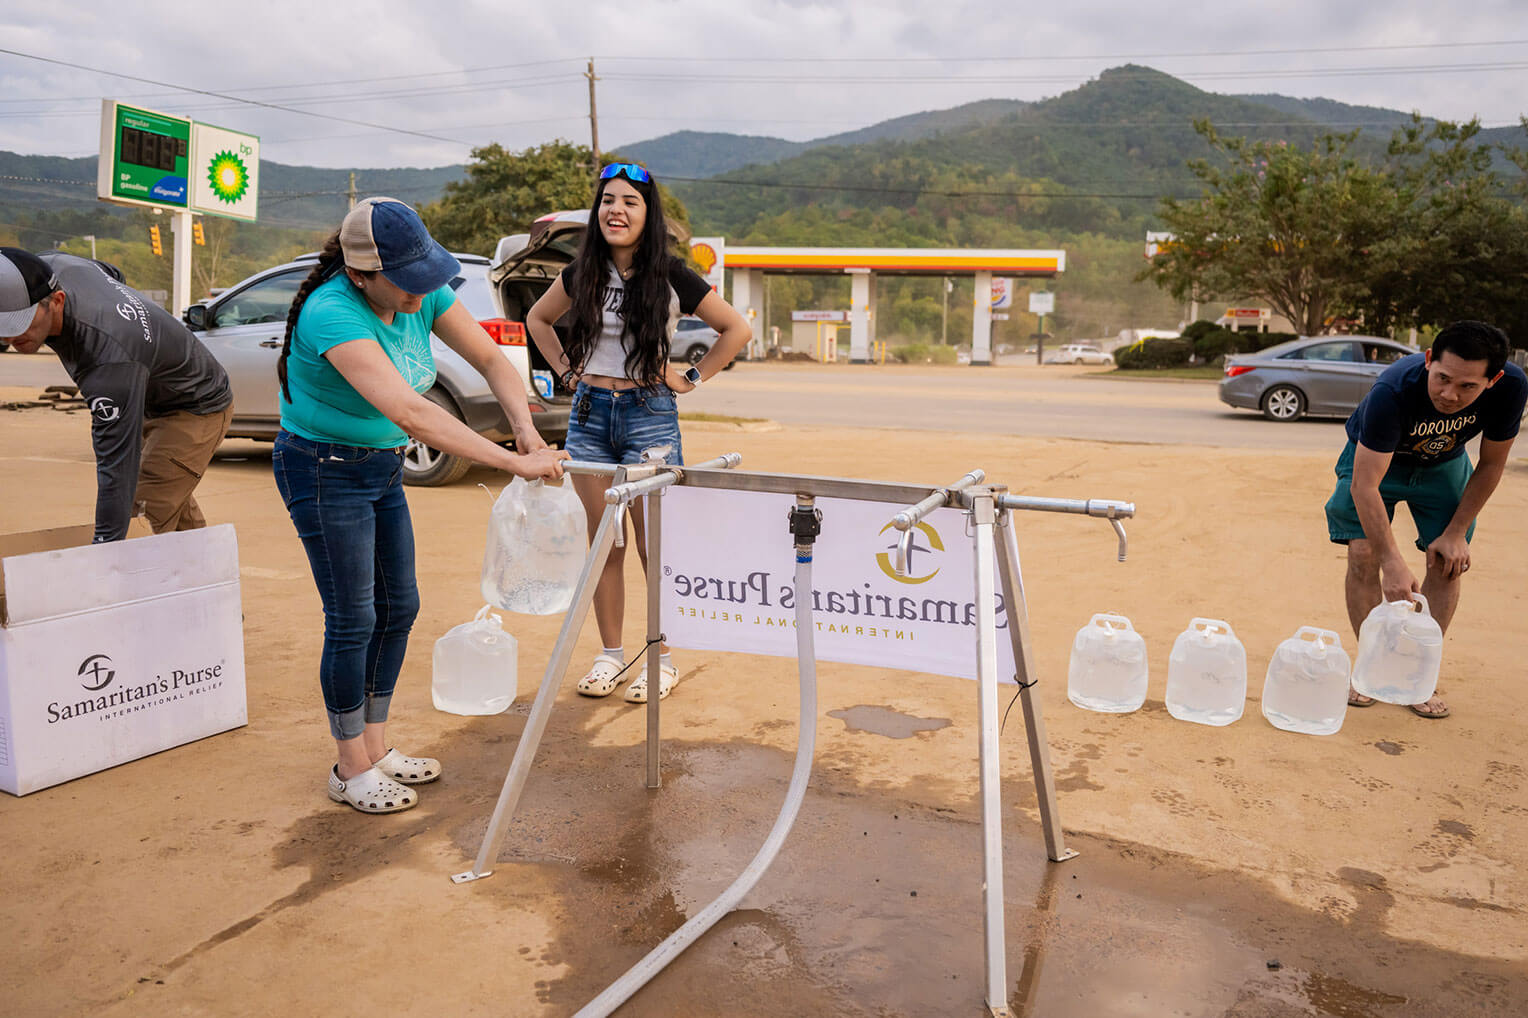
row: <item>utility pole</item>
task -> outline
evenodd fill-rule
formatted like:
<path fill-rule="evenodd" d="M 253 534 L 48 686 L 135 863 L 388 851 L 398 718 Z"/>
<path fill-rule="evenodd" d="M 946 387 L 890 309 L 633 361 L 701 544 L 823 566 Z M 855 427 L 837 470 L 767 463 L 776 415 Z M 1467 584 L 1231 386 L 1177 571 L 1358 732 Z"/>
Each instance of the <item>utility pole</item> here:
<path fill-rule="evenodd" d="M 598 137 L 598 126 L 596 102 L 596 88 L 595 84 L 598 79 L 594 71 L 594 63 L 592 57 L 588 61 L 587 70 L 585 75 L 589 84 L 589 116 L 591 127 L 591 136 L 594 167 L 597 173 L 600 165 L 600 149 Z"/>
<path fill-rule="evenodd" d="M 354 209 L 357 201 L 356 178 L 355 171 L 350 171 L 349 176 L 348 203 L 349 209 Z"/>
<path fill-rule="evenodd" d="M 948 277 L 944 277 L 942 281 L 943 301 L 942 319 L 941 346 L 948 345 L 947 337 L 948 307 L 949 294 L 953 288 L 951 282 Z"/>

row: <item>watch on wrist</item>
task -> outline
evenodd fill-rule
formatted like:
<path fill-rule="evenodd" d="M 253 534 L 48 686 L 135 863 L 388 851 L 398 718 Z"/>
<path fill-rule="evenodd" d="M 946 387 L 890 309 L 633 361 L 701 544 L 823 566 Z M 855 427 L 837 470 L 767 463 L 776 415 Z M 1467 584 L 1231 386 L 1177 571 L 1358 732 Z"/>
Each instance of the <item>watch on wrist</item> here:
<path fill-rule="evenodd" d="M 704 381 L 698 366 L 690 366 L 683 374 L 684 379 L 693 386 L 698 386 Z"/>
<path fill-rule="evenodd" d="M 574 369 L 570 368 L 558 378 L 563 388 L 571 392 L 574 390 L 576 383 L 576 373 Z"/>

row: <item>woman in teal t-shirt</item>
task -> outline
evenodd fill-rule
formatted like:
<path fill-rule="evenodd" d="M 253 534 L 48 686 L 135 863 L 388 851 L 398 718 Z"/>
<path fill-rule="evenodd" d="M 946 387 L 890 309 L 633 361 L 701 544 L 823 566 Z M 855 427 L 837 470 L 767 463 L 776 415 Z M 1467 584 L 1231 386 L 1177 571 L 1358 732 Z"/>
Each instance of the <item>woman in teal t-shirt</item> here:
<path fill-rule="evenodd" d="M 325 636 L 319 671 L 321 687 L 338 758 L 327 779 L 330 798 L 369 813 L 397 812 L 418 803 L 412 786 L 433 781 L 442 773 L 438 760 L 410 756 L 390 747 L 385 734 L 390 702 L 419 605 L 411 520 L 402 487 L 402 451 L 409 439 L 529 478 L 558 478 L 566 453 L 550 450 L 531 422 L 523 381 L 448 285 L 461 266 L 429 234 L 413 210 L 393 198 L 369 198 L 357 205 L 325 244 L 317 265 L 294 297 L 279 365 L 282 429 L 276 439 L 273 463 L 277 484 L 307 553 L 324 608 Z M 513 426 L 518 454 L 479 435 L 422 395 L 435 381 L 431 331 L 484 375 Z"/>

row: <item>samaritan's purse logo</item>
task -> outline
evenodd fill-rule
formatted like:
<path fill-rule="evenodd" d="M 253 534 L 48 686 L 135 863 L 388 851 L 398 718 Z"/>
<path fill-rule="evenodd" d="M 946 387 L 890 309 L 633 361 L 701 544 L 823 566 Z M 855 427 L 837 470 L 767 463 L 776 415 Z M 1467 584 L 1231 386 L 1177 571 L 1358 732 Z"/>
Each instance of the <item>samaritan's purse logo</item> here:
<path fill-rule="evenodd" d="M 110 666 L 112 662 L 109 656 L 102 654 L 95 654 L 84 660 L 79 667 L 77 674 L 82 678 L 82 687 L 88 690 L 97 691 L 103 689 L 112 682 L 116 673 Z"/>
<path fill-rule="evenodd" d="M 892 556 L 897 544 L 888 545 L 888 550 L 877 554 L 876 561 L 881 571 L 891 579 L 904 584 L 922 584 L 932 579 L 940 572 L 937 565 L 926 575 L 919 576 L 917 572 L 920 553 L 944 552 L 945 548 L 937 531 L 926 522 L 918 522 L 914 528 L 914 538 L 909 550 L 907 564 L 908 574 L 904 576 L 896 573 Z M 927 539 L 927 546 L 919 545 L 917 535 L 921 532 Z M 889 523 L 881 528 L 878 534 L 885 534 L 887 530 L 893 529 L 893 525 Z"/>

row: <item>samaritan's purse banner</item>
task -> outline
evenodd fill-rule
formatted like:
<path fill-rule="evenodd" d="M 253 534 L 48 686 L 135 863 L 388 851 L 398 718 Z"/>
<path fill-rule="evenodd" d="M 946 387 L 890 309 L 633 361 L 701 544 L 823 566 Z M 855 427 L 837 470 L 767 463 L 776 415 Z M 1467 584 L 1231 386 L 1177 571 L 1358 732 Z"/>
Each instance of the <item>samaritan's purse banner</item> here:
<path fill-rule="evenodd" d="M 812 600 L 817 658 L 976 679 L 978 612 L 996 611 L 999 678 L 1013 682 L 1012 651 L 1000 583 L 991 606 L 975 604 L 975 555 L 966 512 L 947 508 L 931 514 L 917 526 L 906 577 L 893 569 L 898 531 L 887 522 L 899 508 L 883 503 L 820 497 L 823 529 L 814 547 Z M 792 495 L 672 487 L 662 497 L 662 629 L 669 643 L 678 647 L 796 657 L 793 541 L 787 528 Z"/>

